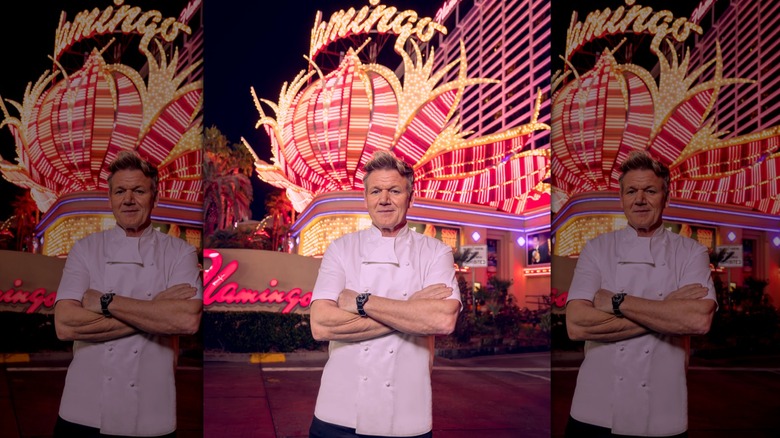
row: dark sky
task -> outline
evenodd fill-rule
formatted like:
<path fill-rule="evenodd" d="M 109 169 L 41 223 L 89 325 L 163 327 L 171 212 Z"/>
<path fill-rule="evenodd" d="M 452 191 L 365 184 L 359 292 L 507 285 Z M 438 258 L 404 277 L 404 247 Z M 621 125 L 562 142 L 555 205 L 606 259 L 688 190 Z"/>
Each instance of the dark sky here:
<path fill-rule="evenodd" d="M 205 60 L 205 127 L 216 126 L 232 142 L 239 142 L 242 136 L 252 145 L 260 158 L 268 161 L 271 155 L 270 140 L 262 128 L 254 129 L 259 117 L 250 94 L 250 87 L 254 87 L 259 98 L 264 98 L 276 103 L 283 83 L 291 80 L 308 65 L 303 55 L 308 54 L 311 30 L 317 9 L 323 11 L 323 20 L 327 20 L 333 12 L 351 7 L 359 9 L 368 4 L 368 0 L 285 0 L 269 2 L 234 0 L 206 1 L 204 30 L 206 37 Z M 443 1 L 412 0 L 383 0 L 381 4 L 397 7 L 401 10 L 412 9 L 422 16 L 433 16 Z M 252 180 L 256 198 L 252 205 L 253 219 L 260 220 L 264 214 L 262 195 L 271 187 L 258 179 L 255 173 Z M 268 107 L 264 107 L 267 115 L 274 115 Z M 392 52 L 392 47 L 386 47 L 386 51 Z"/>

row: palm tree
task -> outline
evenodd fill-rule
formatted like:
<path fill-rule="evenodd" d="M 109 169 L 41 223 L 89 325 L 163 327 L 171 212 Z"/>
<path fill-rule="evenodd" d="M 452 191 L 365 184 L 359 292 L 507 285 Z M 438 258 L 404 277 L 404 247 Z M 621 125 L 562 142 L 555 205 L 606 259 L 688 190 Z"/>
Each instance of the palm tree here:
<path fill-rule="evenodd" d="M 203 143 L 205 152 L 203 165 L 204 189 L 205 232 L 207 236 L 219 229 L 225 229 L 234 227 L 236 223 L 249 219 L 251 215 L 250 205 L 253 198 L 253 192 L 250 178 L 254 161 L 253 157 L 242 145 L 230 144 L 225 136 L 216 127 L 206 128 L 203 137 Z"/>
<path fill-rule="evenodd" d="M 14 247 L 18 251 L 33 251 L 33 232 L 39 221 L 39 210 L 29 190 L 27 190 L 17 197 L 11 204 L 14 210 L 14 225 L 12 228 L 16 239 Z"/>
<path fill-rule="evenodd" d="M 284 251 L 284 238 L 294 220 L 294 214 L 295 212 L 291 203 L 287 197 L 285 191 L 280 189 L 275 189 L 266 196 L 265 202 L 265 206 L 267 213 L 267 217 L 271 219 L 271 238 L 272 248 L 277 251 Z"/>

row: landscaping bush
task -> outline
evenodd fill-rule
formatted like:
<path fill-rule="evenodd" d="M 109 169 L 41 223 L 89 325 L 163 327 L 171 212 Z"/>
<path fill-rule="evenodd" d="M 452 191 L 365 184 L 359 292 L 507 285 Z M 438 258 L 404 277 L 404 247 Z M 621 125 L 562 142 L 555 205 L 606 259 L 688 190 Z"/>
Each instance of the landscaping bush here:
<path fill-rule="evenodd" d="M 308 350 L 315 350 L 324 349 L 327 343 L 315 341 L 310 333 L 309 315 L 303 314 L 284 314 L 268 312 L 204 312 L 202 320 L 202 331 L 206 334 L 204 349 L 234 353 L 291 352 L 301 349 Z"/>
<path fill-rule="evenodd" d="M 29 314 L 18 312 L 0 312 L 0 333 L 4 333 L 3 340 L 0 344 L 0 353 L 31 353 L 45 351 L 70 351 L 72 343 L 61 341 L 57 338 L 54 326 L 54 319 L 53 314 Z"/>

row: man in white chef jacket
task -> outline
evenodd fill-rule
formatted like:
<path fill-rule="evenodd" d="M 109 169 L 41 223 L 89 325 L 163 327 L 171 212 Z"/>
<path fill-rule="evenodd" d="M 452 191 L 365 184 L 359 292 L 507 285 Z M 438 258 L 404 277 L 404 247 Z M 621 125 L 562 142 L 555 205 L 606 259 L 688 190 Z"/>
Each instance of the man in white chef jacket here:
<path fill-rule="evenodd" d="M 346 235 L 331 243 L 324 255 L 313 293 L 311 308 L 312 333 L 316 340 L 329 340 L 329 359 L 324 369 L 310 433 L 311 437 L 352 437 L 359 436 L 430 437 L 432 428 L 432 403 L 430 373 L 432 368 L 434 335 L 452 333 L 461 307 L 451 248 L 440 241 L 410 230 L 405 219 L 413 197 L 413 169 L 388 151 L 376 152 L 364 168 L 365 203 L 372 221 L 372 228 Z"/>
<path fill-rule="evenodd" d="M 176 396 L 174 374 L 174 352 L 171 335 L 195 333 L 199 327 L 202 308 L 202 293 L 196 249 L 181 239 L 167 235 L 151 228 L 151 213 L 157 199 L 158 170 L 135 152 L 122 151 L 109 166 L 109 200 L 116 223 L 116 228 L 90 235 L 76 242 L 68 256 L 57 295 L 55 310 L 55 326 L 59 339 L 73 341 L 73 359 L 69 367 L 54 437 L 151 436 L 175 437 L 176 421 Z"/>
<path fill-rule="evenodd" d="M 715 291 L 711 277 L 707 248 L 691 239 L 664 229 L 662 214 L 669 201 L 669 169 L 644 151 L 631 152 L 621 167 L 620 198 L 628 224 L 626 228 L 599 236 L 587 243 L 579 257 L 567 300 L 566 319 L 570 339 L 585 341 L 585 358 L 580 368 L 566 433 L 566 437 L 601 437 L 624 436 L 687 437 L 687 398 L 686 371 L 688 336 L 708 333 L 716 306 Z"/>

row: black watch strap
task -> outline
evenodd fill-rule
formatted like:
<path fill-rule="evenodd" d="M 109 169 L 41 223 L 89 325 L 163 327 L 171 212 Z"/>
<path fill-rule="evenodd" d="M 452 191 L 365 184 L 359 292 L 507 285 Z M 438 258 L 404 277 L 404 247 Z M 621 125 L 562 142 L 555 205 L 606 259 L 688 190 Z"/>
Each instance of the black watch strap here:
<path fill-rule="evenodd" d="M 367 315 L 364 309 L 364 304 L 368 301 L 369 297 L 372 294 L 368 293 L 362 293 L 357 295 L 356 299 L 356 303 L 358 314 L 362 317 L 366 317 Z"/>
<path fill-rule="evenodd" d="M 624 316 L 620 310 L 620 308 L 619 308 L 623 301 L 626 295 L 626 293 L 617 293 L 613 295 L 612 300 L 613 313 L 618 317 L 622 317 Z"/>
<path fill-rule="evenodd" d="M 112 301 L 115 295 L 115 293 L 106 293 L 102 295 L 100 299 L 101 307 L 102 312 L 105 317 L 112 317 L 112 315 L 109 310 L 108 307 L 109 305 Z"/>

